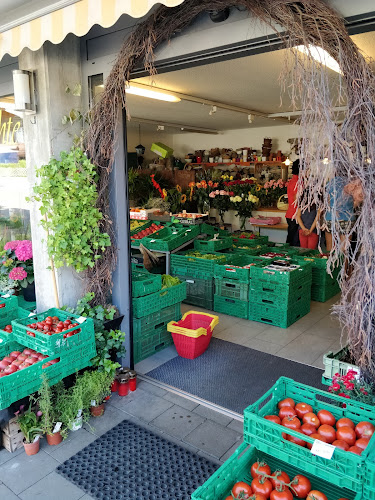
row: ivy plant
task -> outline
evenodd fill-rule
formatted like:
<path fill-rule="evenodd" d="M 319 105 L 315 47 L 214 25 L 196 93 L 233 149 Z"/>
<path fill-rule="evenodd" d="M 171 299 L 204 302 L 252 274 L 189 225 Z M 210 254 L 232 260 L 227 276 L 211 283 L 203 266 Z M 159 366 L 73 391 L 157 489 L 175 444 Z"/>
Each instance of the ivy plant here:
<path fill-rule="evenodd" d="M 48 231 L 47 244 L 49 255 L 54 258 L 56 268 L 64 265 L 73 266 L 78 273 L 94 267 L 96 259 L 101 258 L 101 254 L 111 243 L 107 233 L 102 233 L 100 229 L 101 213 L 96 206 L 98 196 L 96 183 L 98 179 L 96 168 L 87 157 L 82 149 L 73 147 L 69 152 L 62 152 L 60 160 L 52 159 L 37 170 L 37 176 L 41 182 L 33 187 L 34 193 L 33 200 L 41 203 L 40 212 L 44 217 L 41 221 L 42 226 Z"/>

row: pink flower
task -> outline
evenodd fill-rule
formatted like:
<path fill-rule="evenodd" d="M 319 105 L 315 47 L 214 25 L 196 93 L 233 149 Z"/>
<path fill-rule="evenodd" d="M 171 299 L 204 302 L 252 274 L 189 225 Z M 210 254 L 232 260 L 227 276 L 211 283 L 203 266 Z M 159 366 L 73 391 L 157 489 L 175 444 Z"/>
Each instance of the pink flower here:
<path fill-rule="evenodd" d="M 334 391 L 338 391 L 340 389 L 340 385 L 336 383 L 334 383 L 333 385 L 332 383 L 331 389 Z"/>
<path fill-rule="evenodd" d="M 28 260 L 32 259 L 33 255 L 32 250 L 32 242 L 29 240 L 22 240 L 24 241 L 20 241 L 15 251 L 16 256 L 19 260 L 24 262 Z"/>
<path fill-rule="evenodd" d="M 224 190 L 220 190 L 220 193 L 218 194 L 222 195 L 226 195 L 228 193 Z"/>
<path fill-rule="evenodd" d="M 36 416 L 39 417 L 43 415 L 42 411 L 38 410 L 40 411 L 37 411 Z"/>
<path fill-rule="evenodd" d="M 9 279 L 16 280 L 20 280 L 20 281 L 26 278 L 27 276 L 27 272 L 21 267 L 16 267 L 12 269 L 9 274 Z"/>
<path fill-rule="evenodd" d="M 209 197 L 214 198 L 215 198 L 215 192 L 214 191 L 210 193 L 209 192 Z"/>
<path fill-rule="evenodd" d="M 21 242 L 20 240 L 15 240 L 13 241 L 7 242 L 4 247 L 4 250 L 15 250 Z"/>
<path fill-rule="evenodd" d="M 344 382 L 344 384 L 346 388 L 346 389 L 351 390 L 353 390 L 355 386 L 354 387 L 354 383 L 348 382 Z"/>

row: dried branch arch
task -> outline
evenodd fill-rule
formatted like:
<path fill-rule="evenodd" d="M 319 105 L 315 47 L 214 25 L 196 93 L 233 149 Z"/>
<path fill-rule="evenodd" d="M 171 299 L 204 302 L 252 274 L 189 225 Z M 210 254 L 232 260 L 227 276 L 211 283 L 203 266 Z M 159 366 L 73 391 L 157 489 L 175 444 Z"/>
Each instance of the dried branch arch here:
<path fill-rule="evenodd" d="M 300 120 L 300 136 L 302 140 L 302 166 L 300 190 L 309 188 L 309 203 L 318 202 L 327 208 L 328 203 L 325 188 L 327 177 L 335 175 L 349 182 L 355 180 L 362 188 L 364 196 L 354 227 L 346 232 L 346 246 L 351 236 L 356 235 L 355 249 L 349 257 L 353 272 L 348 280 L 341 274 L 342 300 L 336 309 L 344 331 L 348 334 L 351 351 L 357 364 L 374 378 L 375 372 L 375 262 L 374 258 L 375 240 L 374 213 L 375 176 L 373 167 L 375 160 L 375 123 L 374 106 L 375 78 L 366 59 L 348 35 L 342 18 L 321 0 L 303 0 L 298 2 L 283 0 L 187 0 L 177 8 L 161 7 L 138 27 L 124 43 L 109 77 L 100 101 L 93 111 L 93 117 L 88 134 L 88 152 L 100 171 L 98 204 L 104 215 L 103 229 L 113 235 L 108 199 L 108 181 L 114 155 L 115 132 L 119 112 L 126 106 L 125 81 L 129 79 L 133 69 L 141 63 L 150 74 L 155 74 L 153 49 L 190 24 L 200 13 L 212 9 L 220 9 L 237 5 L 246 7 L 250 15 L 272 27 L 282 40 L 286 48 L 315 45 L 323 48 L 338 62 L 342 71 L 341 81 L 332 88 L 332 82 L 325 69 L 310 56 L 302 59 L 291 49 L 288 70 L 281 78 L 282 86 L 287 87 L 296 108 L 303 110 Z M 116 260 L 116 249 L 114 244 L 97 263 L 89 278 L 98 300 L 104 303 L 111 287 L 112 273 Z M 333 265 L 340 257 L 340 235 L 334 224 L 333 232 L 334 248 L 328 264 Z M 333 107 L 344 102 L 348 105 L 341 126 L 337 125 Z M 328 158 L 328 164 L 322 165 L 322 158 Z"/>

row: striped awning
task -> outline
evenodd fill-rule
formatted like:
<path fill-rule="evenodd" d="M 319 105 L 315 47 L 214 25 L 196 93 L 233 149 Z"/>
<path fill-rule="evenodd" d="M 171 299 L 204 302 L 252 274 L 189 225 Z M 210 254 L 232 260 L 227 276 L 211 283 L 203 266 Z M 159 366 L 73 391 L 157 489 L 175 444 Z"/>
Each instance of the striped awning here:
<path fill-rule="evenodd" d="M 182 4 L 184 0 L 80 0 L 75 3 L 15 27 L 0 34 L 0 60 L 7 53 L 14 57 L 18 56 L 25 46 L 36 51 L 48 40 L 55 44 L 61 43 L 69 32 L 79 36 L 84 36 L 96 23 L 105 28 L 113 26 L 122 14 L 127 14 L 135 18 L 143 17 L 155 4 L 162 4 L 169 7 L 174 7 Z"/>

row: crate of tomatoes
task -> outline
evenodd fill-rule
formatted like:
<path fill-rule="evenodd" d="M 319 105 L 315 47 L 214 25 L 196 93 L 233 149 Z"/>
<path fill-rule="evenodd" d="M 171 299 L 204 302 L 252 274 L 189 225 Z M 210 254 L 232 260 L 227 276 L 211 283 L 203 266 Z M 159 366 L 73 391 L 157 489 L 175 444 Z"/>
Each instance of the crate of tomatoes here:
<path fill-rule="evenodd" d="M 375 407 L 359 402 L 322 391 L 281 376 L 272 388 L 268 391 L 255 403 L 246 408 L 244 414 L 244 438 L 246 442 L 253 444 L 263 451 L 272 449 L 274 455 L 295 464 L 300 469 L 320 477 L 325 477 L 329 482 L 356 492 L 362 491 L 369 452 L 374 449 L 375 438 L 373 434 L 375 429 Z"/>
<path fill-rule="evenodd" d="M 8 324 L 7 324 L 1 328 L 0 329 L 0 344 L 5 341 L 13 340 L 12 329 L 11 320 L 17 319 L 26 318 L 30 316 L 30 311 L 27 310 L 20 307 L 16 307 L 18 308 L 14 309 L 11 317 Z"/>
<path fill-rule="evenodd" d="M 17 297 L 9 294 L 0 295 L 0 328 L 4 327 L 4 326 L 11 321 L 14 311 L 18 306 L 18 302 Z"/>
<path fill-rule="evenodd" d="M 14 402 L 35 392 L 40 388 L 42 380 L 42 374 L 45 374 L 50 385 L 57 383 L 58 381 L 80 369 L 90 366 L 90 361 L 96 354 L 95 343 L 87 342 L 70 350 L 59 354 L 47 355 L 14 341 L 8 341 L 0 346 L 0 409 L 6 408 Z"/>
<path fill-rule="evenodd" d="M 92 318 L 81 317 L 53 307 L 46 312 L 28 316 L 30 317 L 14 320 L 11 322 L 13 338 L 25 346 L 35 349 L 44 354 L 53 354 L 68 350 L 89 341 L 95 342 L 94 325 Z"/>
<path fill-rule="evenodd" d="M 200 487 L 191 495 L 192 500 L 238 500 L 242 499 L 257 500 L 292 500 L 296 498 L 310 500 L 361 500 L 361 493 L 357 493 L 335 485 L 329 482 L 324 476 L 318 477 L 303 472 L 291 462 L 286 462 L 274 457 L 269 453 L 265 453 L 253 446 L 243 443 L 225 463 Z"/>

